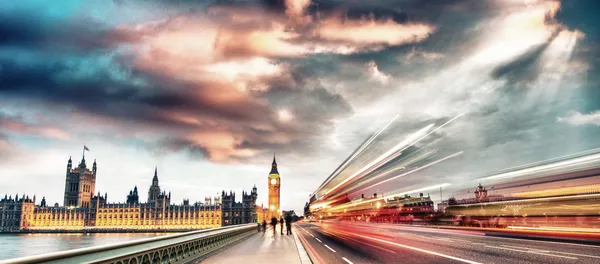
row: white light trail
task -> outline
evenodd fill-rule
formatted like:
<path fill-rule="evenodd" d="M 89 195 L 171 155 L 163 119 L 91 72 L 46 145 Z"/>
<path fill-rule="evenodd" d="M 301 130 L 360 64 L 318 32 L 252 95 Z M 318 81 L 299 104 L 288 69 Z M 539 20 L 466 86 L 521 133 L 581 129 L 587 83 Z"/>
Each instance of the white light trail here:
<path fill-rule="evenodd" d="M 434 190 L 451 185 L 450 183 L 442 183 L 442 184 L 431 186 L 413 190 L 407 191 L 385 196 L 383 196 L 379 199 L 371 199 L 369 200 L 346 204 L 334 207 L 332 210 L 342 209 L 345 208 L 358 205 L 372 202 L 378 200 L 384 200 L 395 197 L 405 195 L 405 194 L 421 192 L 430 190 Z"/>
<path fill-rule="evenodd" d="M 324 186 L 328 183 L 344 169 L 345 169 L 352 160 L 366 149 L 374 140 L 396 120 L 399 116 L 400 115 L 396 115 L 393 119 L 389 121 L 386 125 L 375 134 L 370 137 L 367 141 L 360 146 L 358 150 L 353 153 L 342 165 L 335 170 L 329 178 L 329 179 L 324 182 L 315 192 L 316 193 Z"/>
<path fill-rule="evenodd" d="M 410 246 L 380 239 L 368 236 L 361 235 L 355 234 L 356 236 L 388 244 L 413 250 L 425 253 L 442 257 L 462 262 L 472 264 L 481 264 L 481 263 L 460 258 L 440 253 L 423 249 Z"/>
<path fill-rule="evenodd" d="M 360 188 L 361 186 L 377 180 L 380 178 L 387 176 L 392 173 L 399 170 L 403 170 L 405 169 L 410 165 L 425 159 L 426 158 L 430 156 L 434 153 L 436 153 L 434 151 L 430 151 L 413 158 L 407 160 L 402 163 L 403 166 L 399 167 L 389 171 L 381 173 L 382 174 L 370 176 L 368 180 L 361 182 L 361 185 L 354 186 L 345 191 L 349 193 L 356 189 Z"/>
<path fill-rule="evenodd" d="M 377 183 L 362 189 L 360 191 L 368 189 L 399 178 L 421 170 L 429 167 L 446 160 L 460 155 L 464 152 L 462 151 L 461 151 L 445 157 L 423 166 L 412 170 L 410 171 L 396 176 Z"/>
<path fill-rule="evenodd" d="M 417 140 L 411 144 L 407 146 L 403 149 L 400 151 L 404 151 L 406 148 L 410 147 L 419 142 L 426 137 L 433 133 L 442 128 L 451 122 L 458 118 L 462 116 L 464 114 L 460 114 L 456 116 L 438 127 L 422 137 Z"/>
<path fill-rule="evenodd" d="M 437 131 L 445 126 L 463 115 L 462 113 L 444 123 L 423 136 L 419 136 L 424 133 L 436 124 L 431 124 L 413 134 L 390 150 L 379 157 L 368 165 L 364 167 L 359 171 L 339 184 L 328 191 L 325 195 L 352 179 L 361 174 L 367 169 L 371 169 L 366 173 L 369 173 L 378 168 L 382 165 L 395 158 L 401 154 L 394 155 L 391 159 L 389 156 L 396 152 L 401 152 L 412 146 L 433 133 Z M 386 182 L 403 176 L 397 176 L 382 182 Z M 387 161 L 381 165 L 381 162 L 384 158 Z M 411 171 L 414 172 L 423 168 Z M 374 164 L 379 166 L 373 166 Z M 439 161 L 446 160 L 443 159 Z M 375 185 L 382 184 L 379 183 Z M 413 138 L 417 138 L 416 140 Z M 432 165 L 436 163 L 430 164 Z"/>
<path fill-rule="evenodd" d="M 520 169 L 524 169 L 528 167 L 542 164 L 548 162 L 552 162 L 561 160 L 567 158 L 584 155 L 594 154 L 600 152 L 600 148 L 594 148 L 596 149 L 592 149 L 580 152 L 570 154 L 554 158 L 544 160 L 530 163 L 504 169 L 500 170 L 499 173 L 512 171 Z"/>
<path fill-rule="evenodd" d="M 574 166 L 578 166 L 582 165 L 596 162 L 600 162 L 600 154 L 595 154 L 587 156 L 559 162 L 520 170 L 504 173 L 498 174 L 491 176 L 485 177 L 478 179 L 482 181 L 503 179 L 512 178 L 530 175 L 534 173 L 540 173 L 544 171 L 552 170 L 561 169 Z"/>
<path fill-rule="evenodd" d="M 427 126 L 412 134 L 406 139 L 390 149 L 385 153 L 381 155 L 370 163 L 362 168 L 358 171 L 325 193 L 325 196 L 331 192 L 344 184 L 371 167 L 409 144 L 414 141 L 420 136 L 425 133 L 436 124 L 431 124 Z"/>

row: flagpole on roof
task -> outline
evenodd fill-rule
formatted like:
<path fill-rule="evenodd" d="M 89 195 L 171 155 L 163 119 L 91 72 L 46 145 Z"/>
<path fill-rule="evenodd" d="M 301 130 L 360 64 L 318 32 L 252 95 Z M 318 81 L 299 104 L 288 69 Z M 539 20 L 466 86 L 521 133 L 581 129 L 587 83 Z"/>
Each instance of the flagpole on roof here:
<path fill-rule="evenodd" d="M 84 159 L 85 157 L 85 145 L 84 143 L 83 152 L 82 150 L 83 156 Z"/>

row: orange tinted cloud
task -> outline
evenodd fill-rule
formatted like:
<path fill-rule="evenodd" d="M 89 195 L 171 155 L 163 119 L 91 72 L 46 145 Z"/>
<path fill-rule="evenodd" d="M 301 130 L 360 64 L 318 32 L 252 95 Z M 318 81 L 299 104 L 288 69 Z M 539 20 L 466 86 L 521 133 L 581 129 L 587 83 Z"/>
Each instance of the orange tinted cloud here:
<path fill-rule="evenodd" d="M 133 53 L 133 64 L 136 68 L 169 80 L 177 80 L 185 83 L 187 97 L 201 106 L 202 110 L 181 108 L 157 111 L 151 114 L 162 121 L 167 121 L 185 127 L 175 133 L 187 143 L 202 149 L 212 161 L 223 162 L 242 159 L 256 155 L 261 149 L 308 138 L 302 126 L 296 126 L 303 113 L 297 112 L 300 117 L 282 112 L 264 97 L 275 81 L 280 86 L 293 87 L 297 85 L 289 64 L 280 60 L 290 58 L 301 58 L 321 53 L 349 54 L 423 41 L 435 28 L 421 23 L 403 24 L 391 20 L 359 19 L 344 19 L 340 16 L 333 16 L 320 21 L 315 20 L 305 11 L 311 2 L 307 0 L 286 1 L 286 16 L 280 16 L 264 10 L 223 7 L 208 10 L 209 17 L 187 14 L 161 21 L 157 21 L 117 29 L 120 37 Z M 375 69 L 376 81 L 387 83 L 388 77 Z M 329 122 L 328 117 L 323 117 L 324 121 Z M 292 108 L 289 113 L 296 113 Z"/>
<path fill-rule="evenodd" d="M 311 4 L 311 0 L 285 0 L 286 8 L 286 14 L 291 17 L 299 17 L 303 15 L 306 8 Z"/>
<path fill-rule="evenodd" d="M 6 130 L 8 132 L 12 133 L 38 136 L 55 139 L 62 140 L 66 140 L 70 139 L 70 134 L 61 129 L 51 126 L 34 125 L 19 121 L 10 119 L 0 119 L 0 129 Z"/>
<path fill-rule="evenodd" d="M 337 42 L 341 46 L 346 46 L 353 49 L 357 52 L 364 48 L 377 50 L 389 46 L 394 46 L 418 42 L 425 40 L 435 29 L 433 26 L 419 23 L 403 24 L 397 23 L 390 19 L 379 21 L 372 19 L 344 20 L 337 18 L 329 18 L 320 23 L 315 32 L 318 37 L 327 41 Z"/>

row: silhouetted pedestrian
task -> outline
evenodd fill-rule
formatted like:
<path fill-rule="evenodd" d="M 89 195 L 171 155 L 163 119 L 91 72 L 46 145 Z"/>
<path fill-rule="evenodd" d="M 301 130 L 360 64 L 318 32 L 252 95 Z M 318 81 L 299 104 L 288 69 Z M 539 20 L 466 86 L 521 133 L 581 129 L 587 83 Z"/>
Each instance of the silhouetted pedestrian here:
<path fill-rule="evenodd" d="M 282 236 L 283 234 L 284 224 L 284 220 L 283 216 L 281 216 L 279 221 L 280 223 L 281 232 L 280 232 Z"/>
<path fill-rule="evenodd" d="M 291 215 L 288 214 L 285 219 L 286 225 L 286 233 L 287 235 L 291 235 L 292 233 L 291 227 L 292 225 L 292 219 Z"/>
<path fill-rule="evenodd" d="M 267 224 L 266 220 L 263 219 L 262 228 L 263 232 L 266 232 Z"/>
<path fill-rule="evenodd" d="M 274 236 L 276 232 L 277 218 L 273 217 L 272 216 L 271 223 L 273 230 L 273 231 Z"/>

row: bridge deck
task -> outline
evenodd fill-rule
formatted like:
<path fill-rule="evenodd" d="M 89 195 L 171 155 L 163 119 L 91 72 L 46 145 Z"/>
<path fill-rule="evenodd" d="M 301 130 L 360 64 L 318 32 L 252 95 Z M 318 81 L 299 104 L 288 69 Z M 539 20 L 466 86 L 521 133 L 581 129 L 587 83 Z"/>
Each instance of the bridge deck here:
<path fill-rule="evenodd" d="M 300 264 L 301 262 L 296 243 L 293 235 L 281 235 L 278 225 L 277 232 L 274 236 L 273 231 L 269 228 L 266 232 L 256 233 L 245 239 L 241 242 L 200 262 L 202 263 L 228 264 L 251 263 L 296 263 Z"/>

